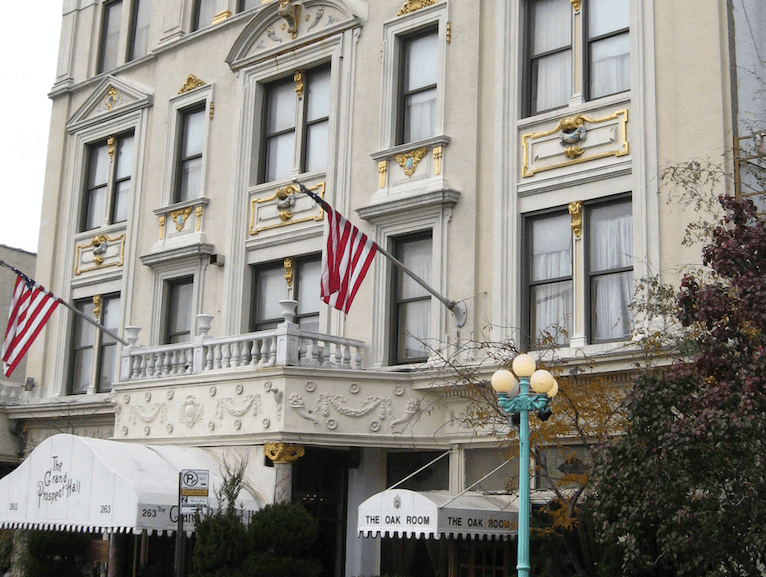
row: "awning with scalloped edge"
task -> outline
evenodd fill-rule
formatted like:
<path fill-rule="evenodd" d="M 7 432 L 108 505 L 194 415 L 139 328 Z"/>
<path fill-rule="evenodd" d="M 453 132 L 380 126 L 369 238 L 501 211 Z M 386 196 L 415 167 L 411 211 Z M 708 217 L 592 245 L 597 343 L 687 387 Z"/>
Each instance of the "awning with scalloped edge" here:
<path fill-rule="evenodd" d="M 395 489 L 381 492 L 369 498 L 360 505 L 358 511 L 358 535 L 366 537 L 432 537 L 438 539 L 442 536 L 498 539 L 513 536 L 517 534 L 518 512 L 515 496 L 491 495 L 469 492 L 456 496 L 444 491 L 417 492 Z"/>
<path fill-rule="evenodd" d="M 38 445 L 19 467 L 0 481 L 0 527 L 84 531 L 128 532 L 171 533 L 177 528 L 179 472 L 184 469 L 205 469 L 209 471 L 210 487 L 209 506 L 216 509 L 215 491 L 222 483 L 220 462 L 208 450 L 192 447 L 142 445 L 61 434 L 50 437 Z M 243 489 L 239 501 L 247 521 L 253 513 L 262 508 L 262 501 Z M 193 515 L 184 515 L 184 530 L 193 531 Z"/>

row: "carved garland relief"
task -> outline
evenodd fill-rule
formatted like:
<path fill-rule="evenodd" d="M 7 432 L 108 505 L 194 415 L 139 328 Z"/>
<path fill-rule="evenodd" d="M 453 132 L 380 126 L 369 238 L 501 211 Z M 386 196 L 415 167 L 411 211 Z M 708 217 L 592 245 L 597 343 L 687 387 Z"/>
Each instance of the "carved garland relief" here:
<path fill-rule="evenodd" d="M 393 399 L 389 397 L 367 396 L 363 401 L 352 404 L 347 396 L 327 393 L 319 393 L 313 407 L 309 410 L 302 395 L 295 393 L 290 395 L 288 406 L 304 419 L 310 421 L 317 426 L 323 418 L 324 426 L 329 430 L 335 430 L 339 425 L 339 419 L 360 419 L 375 415 L 367 424 L 368 430 L 375 433 L 385 429 L 382 423 L 389 422 L 388 428 L 394 433 L 402 433 L 419 409 L 419 402 L 413 399 L 408 402 L 402 414 L 397 417 L 395 413 Z M 357 395 L 362 390 L 358 384 L 352 384 L 349 389 L 351 395 Z M 404 392 L 403 388 L 394 389 L 394 395 L 401 396 Z M 313 393 L 316 389 L 312 382 L 310 387 L 306 387 L 307 392 Z"/>

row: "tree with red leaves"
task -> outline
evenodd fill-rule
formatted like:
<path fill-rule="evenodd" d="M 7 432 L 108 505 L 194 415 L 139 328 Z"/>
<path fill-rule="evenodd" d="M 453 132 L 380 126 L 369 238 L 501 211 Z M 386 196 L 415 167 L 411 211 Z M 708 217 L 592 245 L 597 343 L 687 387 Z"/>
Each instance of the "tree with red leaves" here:
<path fill-rule="evenodd" d="M 603 540 L 616 550 L 622 561 L 623 576 L 763 576 L 766 568 L 766 230 L 751 201 L 721 196 L 718 200 L 727 214 L 712 231 L 712 241 L 703 248 L 703 264 L 710 270 L 685 274 L 676 298 L 677 316 L 694 346 L 692 355 L 663 370 L 646 371 L 638 381 L 628 398 L 628 428 L 618 440 L 598 453 L 594 466 L 590 503 Z"/>

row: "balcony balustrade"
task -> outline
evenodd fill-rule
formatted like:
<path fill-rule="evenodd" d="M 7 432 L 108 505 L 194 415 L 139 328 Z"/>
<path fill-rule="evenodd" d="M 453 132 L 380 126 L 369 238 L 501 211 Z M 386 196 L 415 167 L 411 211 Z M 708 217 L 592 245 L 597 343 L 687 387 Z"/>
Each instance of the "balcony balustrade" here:
<path fill-rule="evenodd" d="M 302 329 L 294 321 L 297 301 L 281 301 L 284 321 L 274 329 L 238 335 L 219 337 L 208 337 L 212 315 L 197 315 L 197 336 L 189 342 L 148 347 L 136 346 L 140 327 L 126 327 L 127 339 L 130 345 L 122 350 L 120 382 L 162 378 L 233 369 L 259 369 L 280 366 L 292 366 L 314 368 L 361 369 L 365 345 L 363 341 L 333 336 Z"/>

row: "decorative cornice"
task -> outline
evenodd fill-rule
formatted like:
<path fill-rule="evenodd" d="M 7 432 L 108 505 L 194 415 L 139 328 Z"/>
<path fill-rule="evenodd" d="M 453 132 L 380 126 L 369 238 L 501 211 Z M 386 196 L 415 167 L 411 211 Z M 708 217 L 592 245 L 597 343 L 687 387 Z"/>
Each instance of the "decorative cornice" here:
<path fill-rule="evenodd" d="M 304 85 L 304 70 L 297 70 L 294 74 L 295 90 L 299 101 L 303 99 Z"/>
<path fill-rule="evenodd" d="M 305 454 L 305 450 L 302 446 L 289 444 L 280 442 L 266 442 L 263 447 L 264 453 L 271 461 L 277 464 L 283 464 L 292 463 L 296 461 Z"/>
<path fill-rule="evenodd" d="M 413 210 L 426 207 L 440 206 L 443 208 L 450 208 L 457 204 L 460 197 L 460 192 L 453 190 L 438 190 L 404 198 L 398 198 L 394 200 L 386 201 L 373 204 L 355 210 L 363 220 L 373 221 L 391 214 L 402 213 Z"/>
<path fill-rule="evenodd" d="M 397 16 L 402 16 L 423 8 L 434 5 L 436 4 L 436 0 L 407 0 L 404 6 L 398 12 Z"/>
<path fill-rule="evenodd" d="M 232 14 L 230 10 L 226 10 L 224 11 L 219 13 L 214 16 L 211 25 L 215 25 L 228 19 Z"/>
<path fill-rule="evenodd" d="M 294 274 L 294 263 L 293 258 L 289 257 L 285 259 L 283 264 L 285 271 L 285 275 L 284 277 L 287 283 L 288 287 L 292 288 L 293 284 Z"/>
<path fill-rule="evenodd" d="M 193 90 L 202 86 L 206 84 L 206 82 L 198 78 L 193 74 L 189 74 L 186 81 L 183 85 L 178 92 L 179 95 L 189 91 Z"/>
<path fill-rule="evenodd" d="M 569 203 L 568 208 L 569 213 L 571 216 L 571 228 L 576 238 L 581 238 L 582 232 L 582 201 L 574 201 Z"/>
<path fill-rule="evenodd" d="M 427 152 L 427 147 L 420 147 L 420 148 L 404 153 L 396 155 L 395 158 L 400 166 L 404 169 L 405 174 L 409 177 L 413 175 L 417 169 L 419 162 L 423 159 Z"/>

